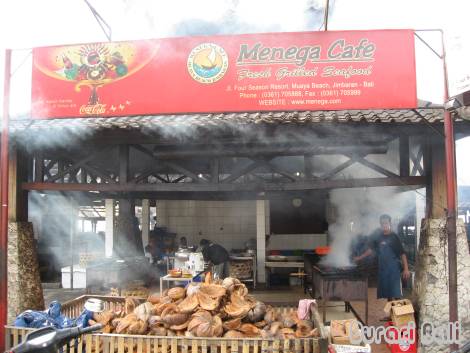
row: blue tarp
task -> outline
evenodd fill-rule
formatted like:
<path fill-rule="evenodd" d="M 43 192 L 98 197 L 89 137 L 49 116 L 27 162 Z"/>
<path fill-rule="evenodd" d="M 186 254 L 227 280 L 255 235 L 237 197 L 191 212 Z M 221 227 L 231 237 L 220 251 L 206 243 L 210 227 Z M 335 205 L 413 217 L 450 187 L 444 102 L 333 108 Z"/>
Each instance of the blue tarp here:
<path fill-rule="evenodd" d="M 77 318 L 69 318 L 61 314 L 61 303 L 53 300 L 46 311 L 36 311 L 28 310 L 20 314 L 15 320 L 14 325 L 18 327 L 37 328 L 52 326 L 59 329 L 73 326 L 84 327 L 88 327 L 88 321 L 93 318 L 93 312 L 89 311 L 85 309 Z"/>

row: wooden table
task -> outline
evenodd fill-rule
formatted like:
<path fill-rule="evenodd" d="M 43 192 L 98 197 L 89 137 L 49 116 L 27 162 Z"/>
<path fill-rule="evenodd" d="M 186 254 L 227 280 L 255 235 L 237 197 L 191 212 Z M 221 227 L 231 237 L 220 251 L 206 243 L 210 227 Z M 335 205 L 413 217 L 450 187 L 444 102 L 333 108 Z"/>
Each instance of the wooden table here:
<path fill-rule="evenodd" d="M 271 269 L 274 268 L 295 268 L 299 271 L 304 269 L 304 262 L 302 261 L 266 261 L 265 264 L 267 278 L 266 283 L 266 287 L 270 288 L 269 287 L 269 276 L 271 273 Z"/>

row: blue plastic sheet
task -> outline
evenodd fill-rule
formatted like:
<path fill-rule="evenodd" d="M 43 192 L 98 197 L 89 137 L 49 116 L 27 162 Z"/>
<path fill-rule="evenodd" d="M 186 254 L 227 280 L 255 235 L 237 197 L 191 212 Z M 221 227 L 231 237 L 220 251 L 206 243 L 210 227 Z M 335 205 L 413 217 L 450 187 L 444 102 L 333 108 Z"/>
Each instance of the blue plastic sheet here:
<path fill-rule="evenodd" d="M 74 325 L 72 326 L 82 327 L 86 327 L 90 325 L 88 323 L 90 319 L 93 319 L 93 312 L 92 312 L 85 309 L 84 310 L 74 321 Z"/>
<path fill-rule="evenodd" d="M 84 311 L 75 319 L 64 316 L 61 312 L 61 303 L 53 300 L 46 311 L 36 311 L 28 310 L 20 314 L 15 320 L 14 325 L 18 327 L 37 328 L 52 326 L 59 329 L 75 326 L 82 327 L 88 327 L 88 321 L 93 318 L 93 312 L 84 309 Z"/>
<path fill-rule="evenodd" d="M 54 323 L 45 312 L 41 312 L 28 310 L 21 314 L 15 319 L 14 326 L 18 327 L 39 328 L 47 326 L 54 326 Z"/>

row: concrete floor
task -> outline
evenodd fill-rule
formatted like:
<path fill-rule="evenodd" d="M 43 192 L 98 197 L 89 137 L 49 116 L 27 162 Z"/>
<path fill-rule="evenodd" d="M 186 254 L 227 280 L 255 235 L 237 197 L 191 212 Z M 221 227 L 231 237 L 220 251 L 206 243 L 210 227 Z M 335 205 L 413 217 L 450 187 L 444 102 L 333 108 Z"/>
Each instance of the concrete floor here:
<path fill-rule="evenodd" d="M 255 297 L 261 301 L 274 305 L 282 306 L 289 305 L 296 306 L 300 299 L 310 298 L 309 294 L 304 294 L 303 288 L 297 287 L 275 287 L 268 290 L 263 288 L 250 291 Z M 376 288 L 369 288 L 369 326 L 376 326 L 385 324 L 381 320 L 385 314 L 383 311 L 386 301 L 376 299 Z M 79 289 L 72 290 L 68 289 L 44 289 L 45 302 L 47 306 L 53 300 L 58 300 L 62 303 L 85 294 L 85 290 Z M 345 312 L 345 307 L 343 302 L 328 302 L 326 312 L 326 321 L 354 318 L 353 312 Z M 362 318 L 365 318 L 365 306 L 364 302 L 351 302 L 353 307 Z M 371 348 L 373 353 L 384 353 L 389 351 L 385 344 L 375 345 Z M 99 292 L 94 294 L 106 295 L 106 292 Z M 157 287 L 154 291 L 158 291 Z"/>

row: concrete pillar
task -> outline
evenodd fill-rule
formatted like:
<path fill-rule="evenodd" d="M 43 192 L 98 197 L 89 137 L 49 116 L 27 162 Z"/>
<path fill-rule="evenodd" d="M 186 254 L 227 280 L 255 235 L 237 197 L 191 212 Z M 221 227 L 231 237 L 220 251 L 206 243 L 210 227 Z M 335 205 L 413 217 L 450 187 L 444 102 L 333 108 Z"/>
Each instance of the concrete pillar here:
<path fill-rule="evenodd" d="M 138 221 L 135 216 L 135 205 L 134 200 L 124 199 L 119 199 L 119 213 L 116 224 L 116 237 L 114 245 L 114 252 L 120 257 L 131 257 L 143 255 L 144 251 L 142 244 L 142 238 L 140 230 L 138 227 Z"/>
<path fill-rule="evenodd" d="M 78 262 L 79 258 L 78 259 L 76 254 L 75 247 L 78 219 L 79 205 L 71 199 L 69 203 L 70 210 L 69 208 L 70 216 L 69 244 L 70 278 L 70 288 L 73 289 L 74 287 L 74 281 L 73 283 L 74 278 L 73 273 L 74 275 L 74 264 Z M 92 230 L 93 232 L 93 225 Z"/>
<path fill-rule="evenodd" d="M 419 327 L 424 323 L 431 323 L 436 327 L 449 327 L 448 260 L 447 247 L 446 218 L 439 219 L 426 219 L 423 223 L 421 239 L 419 250 L 413 297 L 416 308 L 419 312 Z M 458 310 L 461 341 L 465 342 L 470 339 L 470 259 L 467 238 L 463 222 L 459 219 L 457 223 L 457 262 Z M 435 342 L 434 344 L 421 346 L 419 352 L 424 353 L 430 353 L 447 352 L 448 345 Z M 421 343 L 426 342 L 420 336 Z"/>
<path fill-rule="evenodd" d="M 105 199 L 105 217 L 106 221 L 105 238 L 105 257 L 112 257 L 113 255 L 114 230 L 115 210 L 114 203 L 114 199 Z"/>
<path fill-rule="evenodd" d="M 270 202 L 269 200 L 265 200 L 265 218 L 266 234 L 270 234 L 271 233 L 270 228 Z"/>
<path fill-rule="evenodd" d="M 149 240 L 150 222 L 150 203 L 148 199 L 143 199 L 142 202 L 142 221 L 141 225 L 142 229 L 142 241 L 144 248 L 148 245 Z"/>
<path fill-rule="evenodd" d="M 257 274 L 259 283 L 266 283 L 266 273 L 265 269 L 266 253 L 266 236 L 267 232 L 266 221 L 266 200 L 256 200 L 256 212 L 257 242 Z"/>

